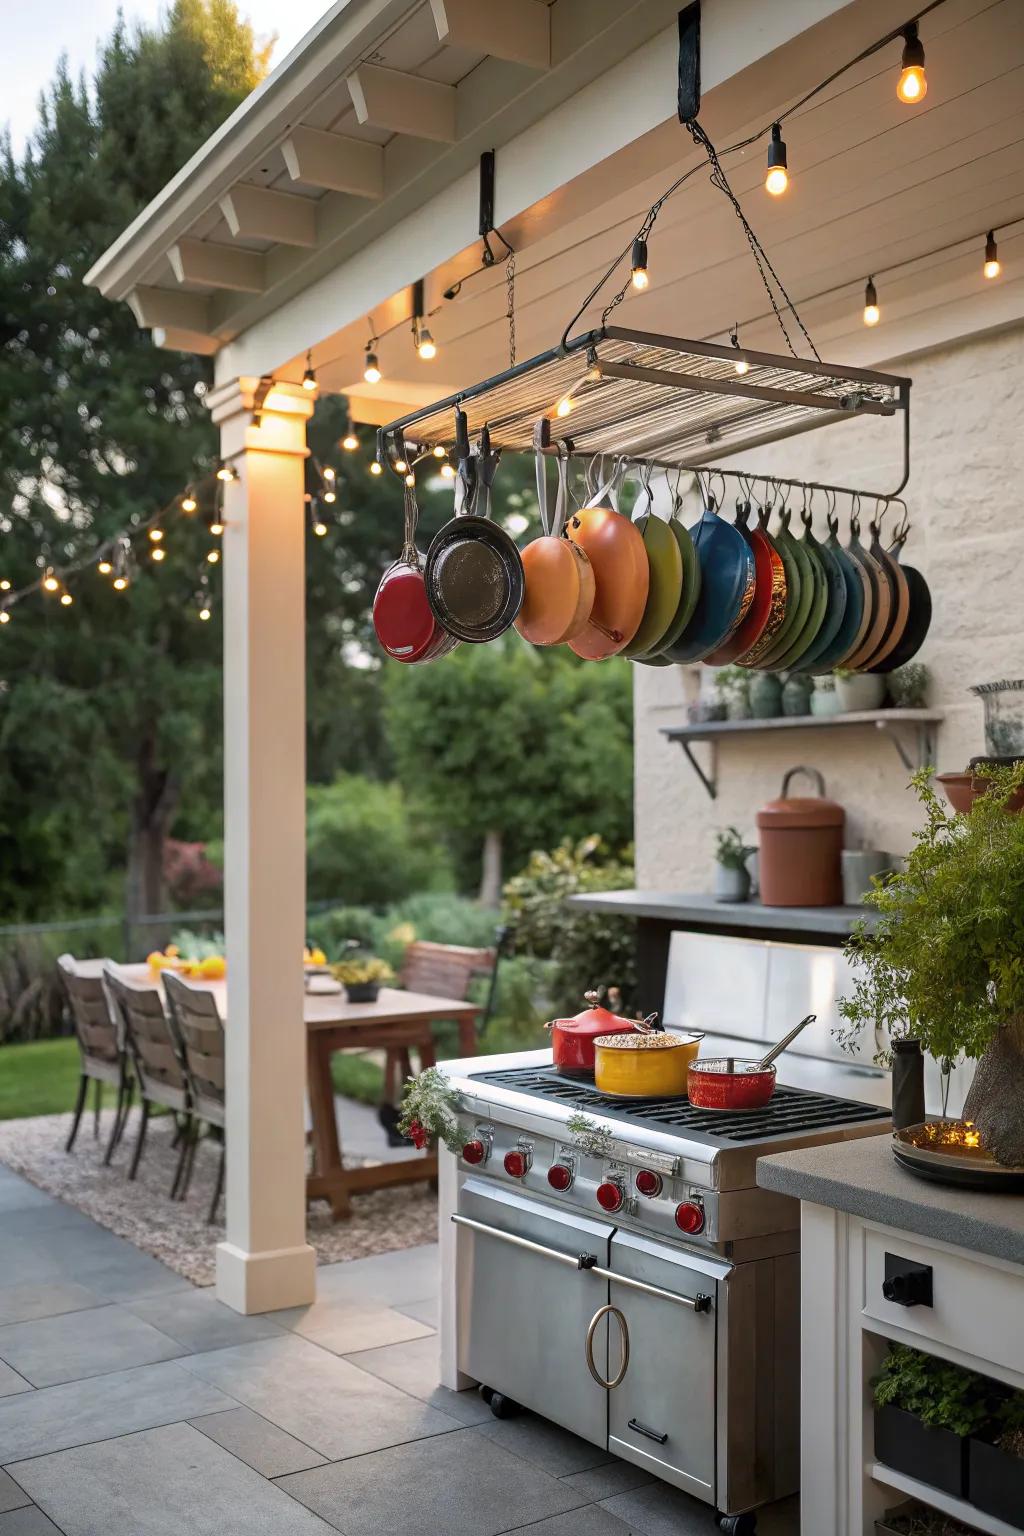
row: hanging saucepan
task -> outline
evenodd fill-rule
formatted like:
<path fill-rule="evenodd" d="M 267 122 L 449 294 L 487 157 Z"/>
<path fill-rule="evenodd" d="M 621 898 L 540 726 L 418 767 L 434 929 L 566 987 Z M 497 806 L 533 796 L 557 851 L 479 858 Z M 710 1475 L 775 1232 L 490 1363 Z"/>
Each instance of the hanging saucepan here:
<path fill-rule="evenodd" d="M 830 543 L 818 541 L 813 535 L 811 510 L 808 506 L 801 515 L 806 528 L 804 541 L 808 550 L 818 562 L 824 574 L 826 585 L 826 602 L 823 617 L 816 635 L 797 662 L 795 670 L 812 674 L 818 657 L 824 654 L 833 643 L 842 626 L 847 604 L 847 576 Z"/>
<path fill-rule="evenodd" d="M 456 411 L 456 449 L 458 458 L 456 514 L 434 537 L 428 550 L 424 575 L 428 599 L 436 618 L 449 633 L 468 643 L 481 643 L 495 639 L 512 625 L 522 605 L 524 593 L 523 563 L 518 549 L 509 535 L 490 520 L 490 491 L 500 454 L 491 452 L 489 430 L 484 426 L 476 459 L 471 458 L 465 413 Z M 476 500 L 482 493 L 483 515 L 475 515 Z"/>
<path fill-rule="evenodd" d="M 610 477 L 597 491 L 590 504 L 568 517 L 567 536 L 587 554 L 595 575 L 595 596 L 590 616 L 582 631 L 569 642 L 571 649 L 584 660 L 602 660 L 622 651 L 635 634 L 645 610 L 649 587 L 649 564 L 642 535 L 630 520 L 614 509 L 618 486 L 625 468 L 625 460 L 619 460 Z"/>
<path fill-rule="evenodd" d="M 697 525 L 691 532 L 701 567 L 701 592 L 691 620 L 679 638 L 669 647 L 663 647 L 661 654 L 678 663 L 702 661 L 726 642 L 744 620 L 753 600 L 756 577 L 754 555 L 747 541 L 737 527 L 728 523 L 717 514 L 715 498 L 707 491 L 705 497 L 705 508 Z"/>
<path fill-rule="evenodd" d="M 800 640 L 807 628 L 822 579 L 819 569 L 817 580 L 805 548 L 790 529 L 791 511 L 784 503 L 779 514 L 779 526 L 774 538 L 776 547 L 785 562 L 788 554 L 793 570 L 791 585 L 793 600 L 787 608 L 786 619 L 775 642 L 756 664 L 759 670 L 780 670 L 783 659 Z M 787 580 L 791 570 L 787 565 Z"/>
<path fill-rule="evenodd" d="M 927 636 L 932 616 L 932 599 L 926 580 L 916 568 L 903 564 L 901 559 L 902 549 L 910 528 L 909 522 L 905 517 L 903 525 L 889 551 L 890 556 L 898 562 L 908 586 L 909 596 L 909 615 L 902 637 L 880 666 L 871 666 L 870 671 L 888 672 L 904 665 L 916 655 Z"/>
<path fill-rule="evenodd" d="M 633 521 L 643 538 L 649 569 L 648 597 L 640 623 L 634 635 L 624 648 L 622 654 L 631 658 L 659 648 L 679 609 L 683 589 L 684 571 L 680 544 L 668 522 L 654 514 L 651 486 L 652 466 L 646 465 L 640 471 L 643 502 L 638 515 L 634 508 Z"/>
<path fill-rule="evenodd" d="M 691 535 L 680 519 L 682 500 L 679 488 L 680 471 L 675 487 L 673 511 L 668 526 L 679 547 L 682 569 L 682 581 L 678 606 L 668 628 L 654 647 L 630 658 L 646 665 L 672 665 L 665 652 L 685 630 L 691 619 L 699 597 L 701 580 L 700 564 Z"/>
<path fill-rule="evenodd" d="M 777 633 L 785 616 L 786 598 L 785 571 L 782 560 L 762 524 L 752 530 L 748 526 L 751 504 L 748 498 L 736 502 L 736 526 L 747 541 L 753 553 L 755 565 L 755 592 L 748 613 L 729 640 L 706 658 L 707 664 L 719 666 L 738 661 L 751 654 L 767 633 Z"/>
<path fill-rule="evenodd" d="M 583 549 L 563 535 L 567 509 L 567 456 L 560 452 L 558 463 L 559 480 L 558 491 L 553 511 L 549 507 L 545 457 L 539 450 L 536 455 L 536 478 L 542 534 L 523 550 L 524 600 L 514 625 L 524 639 L 537 646 L 561 644 L 580 634 L 590 617 L 595 595 L 595 577 L 589 558 Z"/>
<path fill-rule="evenodd" d="M 866 571 L 870 589 L 869 610 L 866 631 L 860 645 L 840 664 L 847 670 L 859 670 L 880 646 L 890 622 L 893 602 L 893 595 L 890 581 L 868 549 L 865 549 L 859 538 L 860 526 L 859 514 L 853 513 L 850 522 L 851 535 L 847 551 Z"/>
<path fill-rule="evenodd" d="M 816 1020 L 816 1014 L 809 1014 L 761 1059 L 733 1058 L 698 1058 L 689 1066 L 688 1095 L 691 1105 L 708 1109 L 734 1111 L 759 1108 L 768 1103 L 774 1092 L 776 1081 L 775 1059 L 805 1027 Z"/>
<path fill-rule="evenodd" d="M 867 587 L 867 575 L 840 545 L 837 534 L 838 518 L 831 509 L 827 516 L 829 536 L 825 546 L 835 562 L 843 578 L 845 587 L 845 602 L 840 623 L 831 640 L 822 648 L 815 647 L 812 655 L 808 656 L 800 670 L 817 675 L 824 675 L 856 646 L 863 622 Z"/>
<path fill-rule="evenodd" d="M 448 635 L 436 619 L 428 601 L 423 574 L 424 561 L 414 542 L 418 515 L 414 488 L 406 485 L 404 499 L 404 540 L 402 554 L 384 573 L 373 601 L 373 621 L 378 640 L 388 655 L 394 659 L 407 664 L 434 659 Z"/>
<path fill-rule="evenodd" d="M 881 544 L 881 522 L 886 509 L 871 524 L 872 539 L 871 554 L 878 564 L 887 582 L 892 600 L 890 622 L 879 646 L 864 664 L 864 670 L 872 670 L 883 666 L 902 638 L 909 616 L 910 601 L 909 586 L 905 575 L 899 564 Z"/>

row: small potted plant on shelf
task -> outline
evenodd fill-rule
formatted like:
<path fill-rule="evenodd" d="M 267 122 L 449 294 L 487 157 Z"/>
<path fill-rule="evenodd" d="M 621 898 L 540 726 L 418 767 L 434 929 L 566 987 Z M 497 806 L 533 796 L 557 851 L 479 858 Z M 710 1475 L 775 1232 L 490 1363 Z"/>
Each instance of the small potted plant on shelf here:
<path fill-rule="evenodd" d="M 978 1532 L 955 1517 L 932 1510 L 916 1501 L 911 1501 L 889 1511 L 875 1520 L 875 1536 L 978 1536 Z"/>
<path fill-rule="evenodd" d="M 747 720 L 751 718 L 750 694 L 751 674 L 748 670 L 737 666 L 730 666 L 717 670 L 714 680 L 718 694 L 725 705 L 727 720 Z"/>
<path fill-rule="evenodd" d="M 736 827 L 729 827 L 716 833 L 716 846 L 713 896 L 716 902 L 746 902 L 750 893 L 750 876 L 746 861 L 756 851 L 754 847 L 744 844 Z"/>
<path fill-rule="evenodd" d="M 923 1050 L 945 1064 L 966 1057 L 979 1062 L 961 1116 L 980 1136 L 981 1145 L 1004 1166 L 1024 1167 L 1024 816 L 1008 814 L 1006 809 L 1024 784 L 1024 764 L 989 770 L 989 792 L 977 798 L 969 814 L 954 813 L 937 798 L 924 769 L 912 781 L 926 818 L 905 865 L 864 898 L 877 915 L 874 931 L 858 923 L 845 952 L 856 968 L 852 990 L 837 1006 L 845 1024 L 836 1032 L 841 1044 L 851 1046 L 863 1028 L 887 1030 L 890 1038 L 917 1038 Z"/>
<path fill-rule="evenodd" d="M 928 668 L 924 664 L 916 662 L 909 662 L 887 675 L 887 686 L 890 699 L 895 707 L 909 709 L 920 709 L 926 706 L 930 680 Z"/>
<path fill-rule="evenodd" d="M 874 1402 L 874 1448 L 877 1459 L 892 1468 L 955 1497 L 964 1497 L 967 1489 L 967 1449 L 969 1437 L 989 1421 L 992 1410 L 993 1384 L 978 1374 L 906 1345 L 891 1344 L 879 1375 L 873 1380 Z"/>
<path fill-rule="evenodd" d="M 810 713 L 817 718 L 830 718 L 840 713 L 840 705 L 836 689 L 836 680 L 832 674 L 815 677 L 810 702 Z"/>
<path fill-rule="evenodd" d="M 992 1421 L 987 1428 L 972 1436 L 969 1447 L 969 1469 L 968 1476 L 970 1501 L 986 1513 L 1024 1529 L 1024 1392 L 1004 1388 L 1005 1395 L 998 1404 Z"/>
<path fill-rule="evenodd" d="M 392 979 L 394 973 L 386 962 L 374 956 L 354 955 L 330 965 L 331 974 L 344 986 L 348 1001 L 355 1003 L 366 1003 L 376 1001 L 381 986 Z"/>
<path fill-rule="evenodd" d="M 836 669 L 834 674 L 840 713 L 871 712 L 880 708 L 884 700 L 886 685 L 884 675 L 868 673 L 854 673 L 845 669 Z"/>

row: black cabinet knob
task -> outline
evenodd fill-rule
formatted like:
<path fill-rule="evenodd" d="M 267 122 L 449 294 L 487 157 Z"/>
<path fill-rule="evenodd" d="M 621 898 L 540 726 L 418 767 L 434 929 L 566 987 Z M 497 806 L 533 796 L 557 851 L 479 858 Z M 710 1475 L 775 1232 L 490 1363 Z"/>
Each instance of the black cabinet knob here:
<path fill-rule="evenodd" d="M 884 1299 L 891 1303 L 907 1307 L 922 1305 L 931 1307 L 933 1303 L 933 1277 L 932 1268 L 887 1252 L 885 1256 L 885 1268 L 882 1290 Z"/>

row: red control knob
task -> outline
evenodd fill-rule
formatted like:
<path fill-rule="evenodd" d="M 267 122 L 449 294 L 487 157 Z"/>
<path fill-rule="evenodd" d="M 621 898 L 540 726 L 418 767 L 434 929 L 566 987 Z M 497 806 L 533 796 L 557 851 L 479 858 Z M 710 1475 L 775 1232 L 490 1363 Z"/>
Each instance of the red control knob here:
<path fill-rule="evenodd" d="M 569 1189 L 573 1183 L 574 1175 L 572 1167 L 564 1163 L 555 1163 L 548 1169 L 547 1178 L 549 1185 L 557 1191 L 563 1192 Z"/>
<path fill-rule="evenodd" d="M 645 1197 L 652 1198 L 657 1196 L 661 1193 L 663 1181 L 661 1175 L 651 1170 L 644 1169 L 637 1172 L 635 1179 L 635 1185 L 638 1192 Z"/>
<path fill-rule="evenodd" d="M 624 1199 L 623 1190 L 619 1184 L 609 1181 L 599 1185 L 596 1192 L 596 1197 L 600 1206 L 607 1212 L 616 1212 L 622 1207 Z"/>
<path fill-rule="evenodd" d="M 526 1149 L 515 1149 L 506 1153 L 503 1160 L 505 1171 L 514 1178 L 523 1178 L 529 1169 L 530 1163 L 530 1155 Z"/>
<path fill-rule="evenodd" d="M 705 1214 L 701 1205 L 692 1201 L 678 1204 L 675 1213 L 675 1220 L 677 1225 L 683 1232 L 693 1235 L 701 1232 L 705 1225 Z"/>
<path fill-rule="evenodd" d="M 475 1165 L 485 1161 L 488 1149 L 482 1140 L 476 1139 L 467 1142 L 462 1149 L 462 1158 L 468 1163 Z"/>

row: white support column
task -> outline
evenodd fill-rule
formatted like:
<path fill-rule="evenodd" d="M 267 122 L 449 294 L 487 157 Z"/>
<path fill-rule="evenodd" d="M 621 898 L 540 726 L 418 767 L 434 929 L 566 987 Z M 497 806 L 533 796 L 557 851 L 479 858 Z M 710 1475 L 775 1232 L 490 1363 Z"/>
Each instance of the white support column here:
<path fill-rule="evenodd" d="M 251 424 L 255 378 L 223 384 L 209 396 L 213 419 L 220 427 L 222 457 L 238 474 L 225 488 L 225 532 L 223 537 L 224 647 L 225 914 L 229 997 L 226 1070 L 227 1134 L 226 1239 L 217 1249 L 217 1296 L 238 1312 L 253 1313 L 312 1302 L 315 1292 L 315 1255 L 305 1239 L 305 1042 L 302 957 L 305 921 L 305 841 L 304 490 L 305 428 L 314 400 L 297 386 L 275 385 L 263 405 L 261 426 Z"/>

